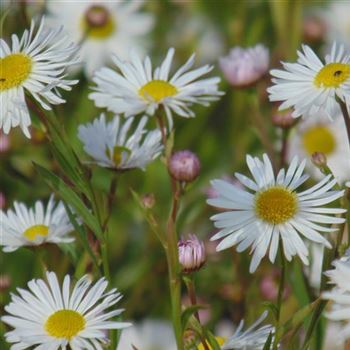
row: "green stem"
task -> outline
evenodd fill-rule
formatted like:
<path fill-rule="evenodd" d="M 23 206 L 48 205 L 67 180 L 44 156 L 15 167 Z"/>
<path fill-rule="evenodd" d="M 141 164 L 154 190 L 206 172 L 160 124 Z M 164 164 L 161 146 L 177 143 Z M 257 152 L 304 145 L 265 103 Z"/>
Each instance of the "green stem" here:
<path fill-rule="evenodd" d="M 282 303 L 285 286 L 286 268 L 286 262 L 282 245 L 281 244 L 283 242 L 280 242 L 281 248 L 280 250 L 281 268 L 281 273 L 279 287 L 277 301 L 277 306 L 276 321 L 275 325 L 276 333 L 274 340 L 273 346 L 273 350 L 277 350 L 280 338 L 280 334 L 279 330 L 280 326 L 280 322 Z"/>
<path fill-rule="evenodd" d="M 111 181 L 110 188 L 108 193 L 107 206 L 107 212 L 106 217 L 103 223 L 102 227 L 102 231 L 105 232 L 111 215 L 112 213 L 113 204 L 115 197 L 116 187 L 117 189 L 118 174 L 114 174 L 112 179 Z"/>
<path fill-rule="evenodd" d="M 184 348 L 183 343 L 183 338 L 181 320 L 181 290 L 180 267 L 178 257 L 178 239 L 175 226 L 179 199 L 180 193 L 177 189 L 173 194 L 173 201 L 171 213 L 168 220 L 167 227 L 167 243 L 166 252 L 168 265 L 169 279 L 170 294 L 171 298 L 172 310 L 172 317 L 174 330 L 178 349 L 181 350 Z"/>
<path fill-rule="evenodd" d="M 197 300 L 196 296 L 195 287 L 192 275 L 191 275 L 187 278 L 185 278 L 185 282 L 190 300 L 192 306 L 198 305 L 197 304 Z M 201 332 L 200 337 L 201 342 L 203 346 L 204 350 L 210 350 L 210 348 L 208 346 L 204 336 L 203 337 L 203 332 Z M 202 328 L 201 324 L 198 310 L 197 309 L 194 313 L 194 315 L 198 321 L 199 324 Z"/>
<path fill-rule="evenodd" d="M 247 89 L 248 102 L 251 107 L 251 119 L 261 143 L 266 151 L 275 169 L 277 165 L 275 157 L 275 151 L 273 146 L 273 142 L 271 142 L 271 139 L 267 125 L 268 125 L 261 112 L 261 109 L 259 105 L 259 99 L 258 94 L 256 89 Z"/>
<path fill-rule="evenodd" d="M 107 242 L 104 240 L 101 244 L 101 253 L 103 269 L 104 274 L 109 283 L 111 283 L 110 269 L 109 268 L 108 257 Z"/>
<path fill-rule="evenodd" d="M 330 287 L 327 288 L 326 277 L 323 272 L 329 269 L 333 260 L 337 258 L 338 254 L 338 250 L 341 243 L 345 227 L 345 223 L 339 225 L 339 230 L 336 242 L 335 249 L 329 252 L 324 254 L 324 259 L 322 269 L 321 290 L 326 290 Z M 315 309 L 312 315 L 311 320 L 307 329 L 303 345 L 302 350 L 308 350 L 311 340 L 312 335 L 322 315 L 322 313 L 326 306 L 328 302 L 327 300 L 321 300 Z"/>
<path fill-rule="evenodd" d="M 349 113 L 347 107 L 347 106 L 344 102 L 339 99 L 338 98 L 338 102 L 340 106 L 344 120 L 347 132 L 349 143 L 349 148 L 350 146 L 350 118 Z"/>

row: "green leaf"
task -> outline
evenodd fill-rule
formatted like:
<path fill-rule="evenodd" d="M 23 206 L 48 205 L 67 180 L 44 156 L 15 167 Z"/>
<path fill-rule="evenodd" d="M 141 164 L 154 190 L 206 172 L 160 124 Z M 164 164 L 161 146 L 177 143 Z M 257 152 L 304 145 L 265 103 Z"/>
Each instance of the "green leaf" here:
<path fill-rule="evenodd" d="M 88 253 L 90 255 L 91 259 L 98 270 L 99 270 L 99 266 L 95 255 L 93 251 L 92 250 L 87 238 L 87 233 L 83 225 L 79 225 L 74 214 L 72 212 L 68 205 L 64 203 L 65 208 L 71 222 L 75 229 L 78 233 L 82 243 L 85 249 Z"/>
<path fill-rule="evenodd" d="M 272 331 L 269 335 L 263 348 L 263 350 L 270 350 L 271 345 L 272 345 L 273 334 Z"/>
<path fill-rule="evenodd" d="M 221 348 L 214 335 L 207 329 L 203 327 L 203 330 L 205 338 L 207 339 L 211 348 L 211 350 L 221 350 Z"/>
<path fill-rule="evenodd" d="M 94 233 L 99 239 L 102 239 L 102 231 L 100 225 L 95 217 L 85 205 L 78 195 L 60 178 L 47 169 L 35 163 L 34 162 L 34 166 L 36 170 L 45 180 L 54 192 L 58 194 L 65 202 L 72 206 L 86 224 Z"/>
<path fill-rule="evenodd" d="M 198 310 L 207 308 L 203 305 L 192 305 L 188 307 L 183 311 L 182 312 L 181 317 L 181 321 L 183 329 L 186 329 L 188 322 L 192 315 L 194 315 Z"/>

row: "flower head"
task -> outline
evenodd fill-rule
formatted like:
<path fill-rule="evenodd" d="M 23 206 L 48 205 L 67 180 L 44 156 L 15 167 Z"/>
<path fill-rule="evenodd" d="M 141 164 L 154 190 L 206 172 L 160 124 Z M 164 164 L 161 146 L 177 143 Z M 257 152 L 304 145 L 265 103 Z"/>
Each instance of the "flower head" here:
<path fill-rule="evenodd" d="M 218 77 L 197 80 L 211 71 L 213 67 L 208 65 L 189 71 L 194 62 L 194 55 L 181 67 L 177 71 L 171 78 L 169 76 L 171 65 L 175 51 L 172 47 L 161 65 L 153 71 L 151 61 L 148 56 L 143 60 L 134 52 L 130 53 L 130 61 L 123 61 L 118 57 L 114 56 L 113 60 L 120 72 L 114 70 L 109 68 L 103 68 L 95 73 L 93 80 L 97 85 L 89 97 L 95 101 L 96 106 L 101 107 L 106 107 L 111 111 L 129 116 L 145 112 L 149 115 L 154 115 L 160 106 L 164 107 L 169 123 L 171 129 L 172 126 L 172 114 L 173 112 L 182 117 L 195 117 L 194 113 L 189 107 L 195 103 L 208 106 L 211 101 L 217 100 L 222 93 L 218 91 L 218 84 L 220 80 Z"/>
<path fill-rule="evenodd" d="M 322 293 L 323 298 L 333 301 L 332 308 L 326 315 L 327 318 L 334 321 L 342 321 L 346 323 L 342 328 L 338 334 L 338 339 L 340 343 L 350 339 L 350 255 L 348 254 L 342 258 L 333 262 L 334 269 L 326 272 L 326 274 L 330 279 L 329 283 L 336 285 L 331 291 Z"/>
<path fill-rule="evenodd" d="M 47 110 L 51 109 L 50 104 L 60 104 L 66 102 L 60 95 L 58 89 L 71 90 L 71 85 L 77 84 L 78 80 L 69 80 L 65 79 L 66 71 L 67 66 L 78 63 L 76 55 L 78 47 L 71 42 L 66 36 L 62 35 L 62 27 L 55 29 L 49 29 L 44 26 L 44 20 L 42 20 L 34 35 L 36 28 L 33 20 L 29 31 L 25 30 L 20 40 L 14 33 L 12 36 L 12 43 L 11 47 L 1 38 L 0 53 L 0 95 L 1 101 L 0 128 L 6 135 L 12 127 L 19 126 L 27 137 L 30 138 L 29 127 L 31 122 L 29 113 L 25 98 L 25 91 L 29 92 L 40 105 Z"/>
<path fill-rule="evenodd" d="M 288 152 L 288 157 L 290 160 L 296 155 L 307 158 L 307 170 L 317 179 L 322 179 L 324 175 L 312 164 L 310 158 L 312 159 L 314 164 L 322 168 L 327 164 L 338 181 L 340 183 L 350 179 L 350 161 L 343 161 L 350 158 L 350 151 L 347 139 L 347 135 L 343 119 L 340 115 L 334 116 L 334 120 L 330 121 L 325 115 L 321 115 L 311 118 L 306 118 L 300 121 L 297 126 L 295 132 L 291 133 Z"/>
<path fill-rule="evenodd" d="M 173 154 L 170 159 L 168 167 L 170 173 L 173 178 L 178 181 L 187 182 L 191 182 L 195 180 L 199 176 L 200 168 L 200 162 L 196 154 L 192 152 L 187 150 L 182 150 L 184 151 L 179 151 Z"/>
<path fill-rule="evenodd" d="M 338 46 L 334 44 L 330 54 L 325 57 L 325 64 L 318 58 L 311 48 L 306 45 L 302 45 L 302 51 L 298 51 L 298 58 L 297 63 L 282 63 L 285 70 L 272 69 L 270 72 L 274 78 L 272 80 L 275 85 L 268 89 L 269 95 L 271 101 L 284 101 L 279 108 L 281 110 L 292 107 L 294 108 L 292 117 L 309 116 L 319 113 L 324 113 L 331 119 L 341 111 L 336 100 L 338 98 L 344 102 L 349 108 L 350 104 L 350 56 L 345 54 L 343 46 Z"/>
<path fill-rule="evenodd" d="M 64 350 L 68 346 L 72 349 L 83 349 L 100 350 L 102 345 L 108 342 L 106 331 L 113 329 L 120 329 L 131 325 L 125 322 L 117 322 L 110 320 L 114 317 L 121 314 L 122 309 L 115 309 L 111 311 L 107 311 L 121 299 L 121 295 L 115 288 L 106 293 L 108 283 L 103 277 L 93 285 L 86 276 L 80 279 L 71 291 L 71 279 L 69 275 L 65 277 L 61 288 L 54 272 L 47 272 L 47 283 L 41 279 L 34 279 L 27 283 L 29 290 L 17 289 L 19 295 L 12 295 L 12 301 L 4 308 L 8 314 L 1 318 L 3 322 L 14 328 L 5 335 L 7 342 L 15 344 L 11 347 L 23 349 L 31 348 L 35 346 L 45 349 Z"/>
<path fill-rule="evenodd" d="M 58 25 L 64 24 L 67 34 L 78 42 L 81 42 L 81 53 L 84 66 L 84 72 L 91 77 L 94 71 L 110 61 L 110 53 L 116 53 L 126 59 L 129 49 L 135 46 L 141 50 L 147 40 L 145 37 L 153 27 L 154 19 L 152 14 L 140 12 L 140 8 L 144 1 L 136 0 L 131 0 L 127 2 L 121 1 L 107 1 L 89 0 L 73 2 L 69 1 L 64 3 L 64 7 L 61 2 L 49 1 L 47 4 L 49 24 Z"/>
<path fill-rule="evenodd" d="M 33 207 L 28 209 L 24 203 L 14 202 L 14 210 L 10 209 L 6 213 L 1 210 L 0 215 L 2 226 L 1 240 L 0 244 L 4 246 L 3 251 L 8 252 L 12 252 L 22 246 L 36 246 L 45 243 L 65 243 L 71 242 L 75 239 L 67 235 L 75 229 L 71 224 L 62 202 L 56 204 L 52 195 L 45 209 L 42 201 L 37 201 Z"/>
<path fill-rule="evenodd" d="M 236 47 L 230 50 L 229 55 L 219 59 L 220 67 L 224 74 L 226 79 L 234 86 L 241 87 L 249 86 L 255 83 L 263 77 L 267 72 L 269 64 L 269 50 L 264 46 L 260 44 L 253 47 L 245 49 L 240 47 Z"/>
<path fill-rule="evenodd" d="M 206 256 L 205 251 L 204 242 L 199 240 L 194 234 L 190 234 L 188 239 L 182 239 L 178 242 L 179 260 L 181 266 L 184 272 L 187 273 L 193 272 L 199 270 L 204 264 L 206 260 Z"/>
<path fill-rule="evenodd" d="M 281 169 L 275 178 L 271 163 L 267 155 L 263 155 L 263 161 L 247 155 L 247 163 L 254 180 L 236 172 L 235 177 L 251 191 L 240 189 L 233 185 L 221 180 L 213 180 L 212 185 L 219 192 L 219 197 L 206 201 L 213 206 L 226 209 L 228 211 L 214 215 L 211 219 L 215 221 L 215 226 L 221 230 L 211 238 L 215 240 L 225 237 L 216 248 L 222 250 L 237 245 L 237 251 L 241 252 L 252 246 L 253 255 L 250 267 L 250 272 L 254 272 L 269 248 L 269 258 L 271 262 L 275 261 L 280 240 L 282 244 L 285 257 L 290 261 L 294 255 L 298 255 L 304 264 L 308 264 L 308 251 L 299 234 L 310 240 L 329 247 L 329 242 L 318 232 L 332 232 L 338 230 L 322 224 L 339 224 L 344 222 L 343 218 L 335 217 L 331 215 L 343 213 L 347 210 L 336 208 L 322 207 L 345 195 L 343 191 L 330 190 L 337 182 L 329 175 L 313 187 L 299 193 L 295 190 L 308 179 L 309 175 L 303 175 L 306 161 L 299 162 L 297 156 L 293 159 L 287 171 Z"/>
<path fill-rule="evenodd" d="M 111 122 L 107 122 L 103 113 L 100 118 L 96 118 L 93 122 L 88 124 L 79 126 L 78 135 L 79 139 L 83 142 L 85 151 L 89 154 L 98 165 L 105 167 L 121 170 L 136 168 L 144 169 L 148 163 L 155 159 L 161 152 L 163 147 L 161 144 L 161 134 L 159 130 L 147 131 L 144 128 L 147 121 L 146 117 L 141 118 L 136 128 L 132 130 L 131 127 L 135 118 L 130 118 L 122 124 L 122 118 L 116 115 Z"/>

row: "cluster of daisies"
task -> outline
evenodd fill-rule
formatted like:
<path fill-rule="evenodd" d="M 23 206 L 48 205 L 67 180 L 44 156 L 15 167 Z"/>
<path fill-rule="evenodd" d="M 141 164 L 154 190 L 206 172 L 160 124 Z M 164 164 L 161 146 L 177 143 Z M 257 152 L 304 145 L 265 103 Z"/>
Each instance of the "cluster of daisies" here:
<path fill-rule="evenodd" d="M 138 38 L 140 34 L 150 30 L 153 24 L 152 17 L 137 12 L 140 2 L 132 1 L 128 3 L 72 3 L 62 7 L 53 1 L 48 8 L 50 27 L 42 20 L 37 27 L 33 21 L 20 38 L 13 34 L 11 45 L 0 39 L 1 65 L 0 89 L 1 103 L 0 128 L 5 134 L 18 125 L 26 136 L 30 137 L 30 108 L 36 107 L 50 110 L 52 105 L 64 103 L 60 90 L 69 90 L 79 81 L 66 79 L 67 69 L 79 67 L 80 62 L 84 61 L 86 72 L 95 84 L 89 97 L 96 105 L 116 114 L 110 121 L 104 114 L 90 123 L 79 127 L 78 136 L 94 164 L 118 171 L 122 171 L 138 168 L 143 169 L 163 151 L 161 130 L 149 130 L 145 127 L 150 117 L 167 119 L 170 130 L 173 126 L 173 114 L 187 119 L 195 116 L 191 108 L 195 104 L 207 106 L 224 94 L 218 90 L 219 77 L 205 77 L 214 68 L 208 64 L 193 70 L 195 58 L 194 54 L 174 74 L 170 73 L 175 50 L 169 49 L 163 62 L 155 69 L 149 57 L 142 58 L 141 53 L 131 49 L 128 55 L 118 47 L 126 47 L 121 38 Z M 304 190 L 298 190 L 310 177 L 303 171 L 313 166 L 305 159 L 300 161 L 290 149 L 290 166 L 276 173 L 268 156 L 256 157 L 246 156 L 251 178 L 239 173 L 235 174 L 240 186 L 221 180 L 211 181 L 218 197 L 207 200 L 210 205 L 222 211 L 211 217 L 218 231 L 211 239 L 220 240 L 217 251 L 236 246 L 238 253 L 250 248 L 252 254 L 250 272 L 254 273 L 266 254 L 274 264 L 279 249 L 289 262 L 296 254 L 306 266 L 309 254 L 306 241 L 331 248 L 332 244 L 323 236 L 343 228 L 346 210 L 338 205 L 329 206 L 344 196 L 345 189 L 335 189 L 337 182 L 349 180 L 350 158 L 341 161 L 339 149 L 346 153 L 335 134 L 343 132 L 340 107 L 350 110 L 350 56 L 345 53 L 343 47 L 334 45 L 324 64 L 308 46 L 303 46 L 296 63 L 283 63 L 284 70 L 271 70 L 274 86 L 268 89 L 271 101 L 283 101 L 279 109 L 293 108 L 292 117 L 307 117 L 295 141 L 295 147 L 303 149 L 306 157 L 317 151 L 334 156 L 329 166 L 336 169 L 337 179 L 330 175 L 322 176 L 314 186 Z M 107 282 L 102 278 L 94 284 L 85 276 L 72 287 L 70 278 L 67 274 L 61 287 L 54 272 L 47 272 L 47 282 L 40 279 L 29 281 L 27 290 L 19 289 L 5 309 L 8 314 L 1 319 L 14 329 L 6 334 L 6 339 L 17 349 L 24 349 L 34 346 L 38 349 L 101 349 L 108 341 L 108 330 L 129 327 L 129 323 L 114 320 L 123 310 L 113 308 L 122 296 L 114 289 L 107 292 Z M 47 243 L 69 243 L 75 239 L 70 235 L 73 229 L 63 203 L 56 204 L 51 197 L 46 208 L 39 200 L 30 210 L 22 203 L 14 202 L 14 208 L 0 214 L 2 224 L 1 243 L 4 251 L 11 252 L 23 246 L 35 247 Z M 264 46 L 248 49 L 236 48 L 220 61 L 220 65 L 229 82 L 236 87 L 251 86 L 264 76 L 269 66 L 269 52 Z M 332 291 L 322 293 L 323 298 L 334 300 L 333 308 L 328 314 L 329 319 L 350 321 L 350 271 L 349 258 L 346 256 L 334 262 L 335 269 L 327 272 L 332 284 L 336 285 Z M 266 317 L 265 313 L 251 327 L 243 332 L 243 321 L 231 338 L 218 340 L 223 349 L 262 349 L 269 335 L 275 333 L 271 324 L 257 328 Z M 61 27 L 52 29 L 53 22 L 60 21 L 60 15 L 70 19 L 65 30 Z M 344 339 L 350 338 L 350 329 L 348 324 L 340 333 Z M 118 51 L 120 55 L 106 55 L 106 47 Z M 70 33 L 79 33 L 73 39 L 82 43 L 77 45 L 70 41 Z M 119 37 L 121 28 L 130 28 L 128 33 Z M 112 68 L 100 67 L 107 62 L 113 63 Z"/>

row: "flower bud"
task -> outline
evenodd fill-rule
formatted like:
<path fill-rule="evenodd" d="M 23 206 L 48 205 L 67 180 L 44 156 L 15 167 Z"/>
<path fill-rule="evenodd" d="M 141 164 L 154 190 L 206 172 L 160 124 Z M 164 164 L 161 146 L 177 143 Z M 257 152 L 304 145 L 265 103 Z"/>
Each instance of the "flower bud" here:
<path fill-rule="evenodd" d="M 0 292 L 4 292 L 5 291 L 9 288 L 11 284 L 11 280 L 9 276 L 7 275 L 0 275 Z"/>
<path fill-rule="evenodd" d="M 146 193 L 142 198 L 142 203 L 145 208 L 150 209 L 154 206 L 156 201 L 153 193 Z"/>
<path fill-rule="evenodd" d="M 291 127 L 295 124 L 296 124 L 297 120 L 296 118 L 293 118 L 292 114 L 292 110 L 288 110 L 286 111 L 276 111 L 272 116 L 272 121 L 274 125 L 283 129 L 287 129 Z"/>
<path fill-rule="evenodd" d="M 323 168 L 327 166 L 327 158 L 325 154 L 321 152 L 314 152 L 311 157 L 311 159 L 314 165 L 322 170 Z"/>
<path fill-rule="evenodd" d="M 179 259 L 182 269 L 184 273 L 190 273 L 199 270 L 204 264 L 206 260 L 204 242 L 199 240 L 195 235 L 191 234 L 187 240 L 181 239 L 178 243 Z"/>
<path fill-rule="evenodd" d="M 169 172 L 174 179 L 178 181 L 185 182 L 191 182 L 195 180 L 198 176 L 200 171 L 200 162 L 197 156 L 193 152 L 186 150 L 182 150 L 184 151 L 179 151 L 173 154 L 170 159 L 168 167 Z"/>
<path fill-rule="evenodd" d="M 101 27 L 105 26 L 109 19 L 109 14 L 107 10 L 107 9 L 102 6 L 96 5 L 92 5 L 87 11 L 85 15 L 86 20 L 87 24 L 91 27 Z"/>
<path fill-rule="evenodd" d="M 313 16 L 309 16 L 304 19 L 303 24 L 303 32 L 304 40 L 308 43 L 318 43 L 322 41 L 325 37 L 327 30 L 327 28 L 325 22 L 319 17 Z"/>

